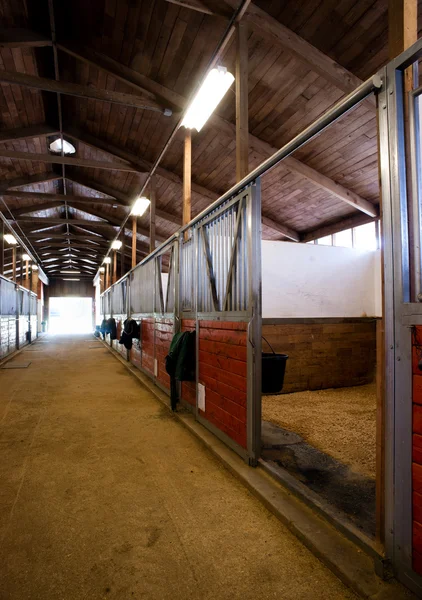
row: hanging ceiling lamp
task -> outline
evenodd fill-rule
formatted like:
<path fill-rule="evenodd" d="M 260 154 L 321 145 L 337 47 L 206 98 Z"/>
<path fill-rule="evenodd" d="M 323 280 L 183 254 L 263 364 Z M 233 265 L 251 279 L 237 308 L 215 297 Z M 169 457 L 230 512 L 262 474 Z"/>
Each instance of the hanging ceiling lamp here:
<path fill-rule="evenodd" d="M 187 110 L 182 122 L 182 126 L 191 129 L 195 129 L 199 132 L 220 102 L 234 81 L 234 76 L 224 67 L 220 66 L 209 71 L 201 86 Z"/>

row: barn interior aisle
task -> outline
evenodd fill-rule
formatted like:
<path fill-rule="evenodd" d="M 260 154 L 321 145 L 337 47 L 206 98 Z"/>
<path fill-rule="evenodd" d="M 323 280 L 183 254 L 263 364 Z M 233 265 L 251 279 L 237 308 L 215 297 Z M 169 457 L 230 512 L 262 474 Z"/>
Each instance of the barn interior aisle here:
<path fill-rule="evenodd" d="M 0 463 L 1 492 L 0 497 L 0 587 L 2 600 L 58 600 L 64 598 L 147 598 L 152 600 L 197 598 L 248 599 L 277 597 L 281 588 L 286 598 L 305 600 L 310 597 L 352 600 L 355 596 L 272 515 L 185 429 L 169 413 L 100 343 L 89 336 L 44 336 L 8 364 L 30 363 L 26 369 L 0 369 L 0 444 L 2 456 Z"/>

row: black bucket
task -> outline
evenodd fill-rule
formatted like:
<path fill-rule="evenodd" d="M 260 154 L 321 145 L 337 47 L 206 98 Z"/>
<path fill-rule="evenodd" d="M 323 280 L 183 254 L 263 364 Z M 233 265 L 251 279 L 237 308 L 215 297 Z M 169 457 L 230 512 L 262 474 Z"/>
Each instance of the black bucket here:
<path fill-rule="evenodd" d="M 283 387 L 287 358 L 288 360 L 288 355 L 284 354 L 276 354 L 267 340 L 263 338 L 271 348 L 272 353 L 266 353 L 262 352 L 262 379 L 261 388 L 263 394 L 276 394 L 281 392 Z"/>

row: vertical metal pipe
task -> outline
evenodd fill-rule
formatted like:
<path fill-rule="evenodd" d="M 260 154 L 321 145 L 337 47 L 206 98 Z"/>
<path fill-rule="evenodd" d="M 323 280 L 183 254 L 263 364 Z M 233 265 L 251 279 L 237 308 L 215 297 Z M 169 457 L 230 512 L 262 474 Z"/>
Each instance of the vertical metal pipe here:
<path fill-rule="evenodd" d="M 133 216 L 132 225 L 132 268 L 134 268 L 135 267 L 137 262 L 136 258 L 137 246 L 137 219 L 136 215 Z"/>

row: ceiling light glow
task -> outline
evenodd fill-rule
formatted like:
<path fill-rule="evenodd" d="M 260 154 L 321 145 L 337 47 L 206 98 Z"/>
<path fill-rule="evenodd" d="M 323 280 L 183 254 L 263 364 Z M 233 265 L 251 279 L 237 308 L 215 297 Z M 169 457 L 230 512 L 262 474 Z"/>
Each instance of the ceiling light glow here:
<path fill-rule="evenodd" d="M 111 248 L 114 250 L 119 250 L 122 246 L 122 241 L 118 240 L 114 240 L 111 245 Z"/>
<path fill-rule="evenodd" d="M 150 205 L 150 201 L 148 198 L 144 197 L 139 197 L 136 201 L 131 211 L 131 215 L 136 216 L 142 216 L 146 211 Z"/>
<path fill-rule="evenodd" d="M 4 238 L 8 244 L 12 245 L 16 245 L 17 244 L 17 240 L 16 239 L 13 235 L 9 234 L 5 234 L 4 237 Z"/>
<path fill-rule="evenodd" d="M 57 153 L 61 154 L 62 152 L 62 138 L 58 138 L 52 142 L 49 147 L 50 151 L 57 154 Z M 65 140 L 63 140 L 63 153 L 66 155 L 75 154 L 76 152 L 76 148 L 70 143 Z"/>
<path fill-rule="evenodd" d="M 199 90 L 187 110 L 181 125 L 190 129 L 195 129 L 199 132 L 220 102 L 234 81 L 234 76 L 224 67 L 220 66 L 209 71 Z"/>
<path fill-rule="evenodd" d="M 111 258 L 109 257 L 105 257 L 103 261 L 103 263 L 108 264 L 112 263 L 111 262 Z"/>
<path fill-rule="evenodd" d="M 23 255 L 22 253 L 22 260 L 26 261 L 30 261 L 31 259 L 31 258 L 28 254 L 24 253 Z"/>

